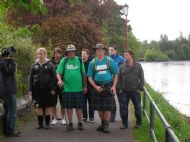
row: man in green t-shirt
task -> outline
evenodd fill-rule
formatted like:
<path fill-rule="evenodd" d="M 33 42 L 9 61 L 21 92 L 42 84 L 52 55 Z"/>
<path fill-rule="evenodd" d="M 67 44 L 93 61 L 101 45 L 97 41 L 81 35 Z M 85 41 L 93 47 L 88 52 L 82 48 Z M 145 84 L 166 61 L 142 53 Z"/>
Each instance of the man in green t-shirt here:
<path fill-rule="evenodd" d="M 69 44 L 66 51 L 67 56 L 62 59 L 61 60 L 58 66 L 57 71 L 58 85 L 63 88 L 63 108 L 66 108 L 69 122 L 68 127 L 67 125 L 68 130 L 73 130 L 73 125 L 72 121 L 73 109 L 76 109 L 76 112 L 78 120 L 78 129 L 80 130 L 84 130 L 83 125 L 81 122 L 82 113 L 82 109 L 84 106 L 84 92 L 85 94 L 87 90 L 86 79 L 86 75 L 83 61 L 78 57 L 75 54 L 76 49 L 74 45 L 70 44 Z"/>

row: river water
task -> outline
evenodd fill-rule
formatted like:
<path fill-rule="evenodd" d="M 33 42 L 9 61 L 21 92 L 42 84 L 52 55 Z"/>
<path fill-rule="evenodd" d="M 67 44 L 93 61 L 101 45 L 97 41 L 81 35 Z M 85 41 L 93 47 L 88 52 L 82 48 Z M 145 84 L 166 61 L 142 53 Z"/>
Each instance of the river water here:
<path fill-rule="evenodd" d="M 178 61 L 176 62 L 152 62 L 148 63 L 144 62 L 141 63 L 144 70 L 145 78 L 146 82 L 150 84 L 154 89 L 154 90 L 158 91 L 163 94 L 164 98 L 172 105 L 182 113 L 189 117 L 190 117 L 190 61 Z"/>

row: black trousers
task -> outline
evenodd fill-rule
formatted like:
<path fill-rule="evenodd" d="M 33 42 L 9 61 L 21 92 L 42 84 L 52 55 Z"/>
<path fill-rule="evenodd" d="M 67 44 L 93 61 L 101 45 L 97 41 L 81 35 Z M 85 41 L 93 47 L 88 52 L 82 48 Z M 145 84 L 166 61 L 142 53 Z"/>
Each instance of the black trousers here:
<path fill-rule="evenodd" d="M 87 118 L 89 117 L 90 118 L 94 118 L 94 111 L 91 105 L 92 99 L 92 88 L 89 87 L 87 92 L 88 93 L 84 94 L 85 101 L 85 105 L 83 109 L 82 108 L 83 118 L 89 119 Z"/>

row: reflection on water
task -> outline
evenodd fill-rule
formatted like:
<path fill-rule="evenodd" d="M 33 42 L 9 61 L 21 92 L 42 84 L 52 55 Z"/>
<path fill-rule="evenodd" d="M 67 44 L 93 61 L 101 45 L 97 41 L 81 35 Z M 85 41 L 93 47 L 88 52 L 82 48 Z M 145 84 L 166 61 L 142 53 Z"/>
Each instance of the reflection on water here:
<path fill-rule="evenodd" d="M 188 116 L 190 116 L 190 61 L 182 61 L 180 62 L 172 62 L 144 63 L 146 62 L 141 63 L 144 70 L 145 78 L 146 82 L 147 82 L 156 90 L 164 94 L 163 96 L 176 108 L 182 113 Z"/>

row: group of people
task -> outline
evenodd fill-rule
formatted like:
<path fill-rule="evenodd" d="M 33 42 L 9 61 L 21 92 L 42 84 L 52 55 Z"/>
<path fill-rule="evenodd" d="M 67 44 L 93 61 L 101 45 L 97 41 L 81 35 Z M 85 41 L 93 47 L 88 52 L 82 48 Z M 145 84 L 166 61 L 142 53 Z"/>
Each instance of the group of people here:
<path fill-rule="evenodd" d="M 67 47 L 65 57 L 61 58 L 61 48 L 54 48 L 54 56 L 51 61 L 47 59 L 47 52 L 45 48 L 41 48 L 37 49 L 37 58 L 31 68 L 29 94 L 32 95 L 33 105 L 36 107 L 38 119 L 38 125 L 37 129 L 43 129 L 41 128 L 49 129 L 51 124 L 56 124 L 57 122 L 56 110 L 57 100 L 59 98 L 61 109 L 62 118 L 61 123 L 67 125 L 67 130 L 71 131 L 74 129 L 73 122 L 73 109 L 75 109 L 78 122 L 78 130 L 84 130 L 83 122 L 89 121 L 94 123 L 94 111 L 98 111 L 99 116 L 101 120 L 101 125 L 96 129 L 105 133 L 110 133 L 109 122 L 115 121 L 116 113 L 116 95 L 118 99 L 120 108 L 120 114 L 122 121 L 122 125 L 121 129 L 125 129 L 128 128 L 128 105 L 131 98 L 135 109 L 136 123 L 135 127 L 138 128 L 141 126 L 141 121 L 140 93 L 143 89 L 144 83 L 144 76 L 142 66 L 134 60 L 134 53 L 130 50 L 126 50 L 123 57 L 117 54 L 117 49 L 114 45 L 109 47 L 109 56 L 106 56 L 106 51 L 108 50 L 103 44 L 99 43 L 92 49 L 97 55 L 92 59 L 88 49 L 82 49 L 81 58 L 76 55 L 77 50 L 74 45 L 70 44 Z M 51 114 L 53 114 L 52 122 L 50 123 Z M 64 117 L 65 113 L 67 117 L 67 124 Z"/>
<path fill-rule="evenodd" d="M 47 56 L 47 52 L 45 48 L 37 48 L 37 58 L 31 67 L 29 82 L 29 90 L 28 94 L 32 96 L 32 104 L 36 109 L 38 121 L 37 129 L 49 129 L 51 124 L 57 124 L 57 112 L 56 107 L 59 97 L 59 101 L 61 106 L 61 124 L 67 124 L 67 130 L 71 132 L 74 128 L 73 123 L 73 109 L 75 109 L 78 122 L 78 130 L 84 130 L 83 122 L 89 121 L 94 123 L 94 112 L 98 111 L 99 116 L 101 123 L 97 130 L 108 134 L 110 131 L 109 123 L 115 121 L 116 113 L 116 98 L 118 98 L 120 109 L 120 114 L 122 121 L 121 129 L 125 129 L 128 128 L 128 105 L 131 98 L 135 109 L 136 123 L 135 127 L 138 128 L 141 126 L 141 109 L 140 104 L 141 100 L 140 95 L 140 91 L 143 91 L 144 81 L 144 77 L 143 70 L 140 64 L 134 60 L 134 54 L 132 50 L 126 50 L 123 57 L 117 54 L 117 49 L 114 45 L 109 47 L 109 56 L 106 56 L 106 51 L 108 50 L 103 44 L 99 43 L 93 49 L 96 55 L 93 59 L 88 49 L 82 49 L 81 57 L 77 56 L 76 52 L 77 50 L 73 44 L 69 44 L 66 49 L 66 56 L 62 58 L 62 50 L 59 48 L 55 48 L 53 57 L 50 61 Z M 11 120 L 16 116 L 11 116 Z M 10 133 L 15 134 L 15 131 Z"/>

